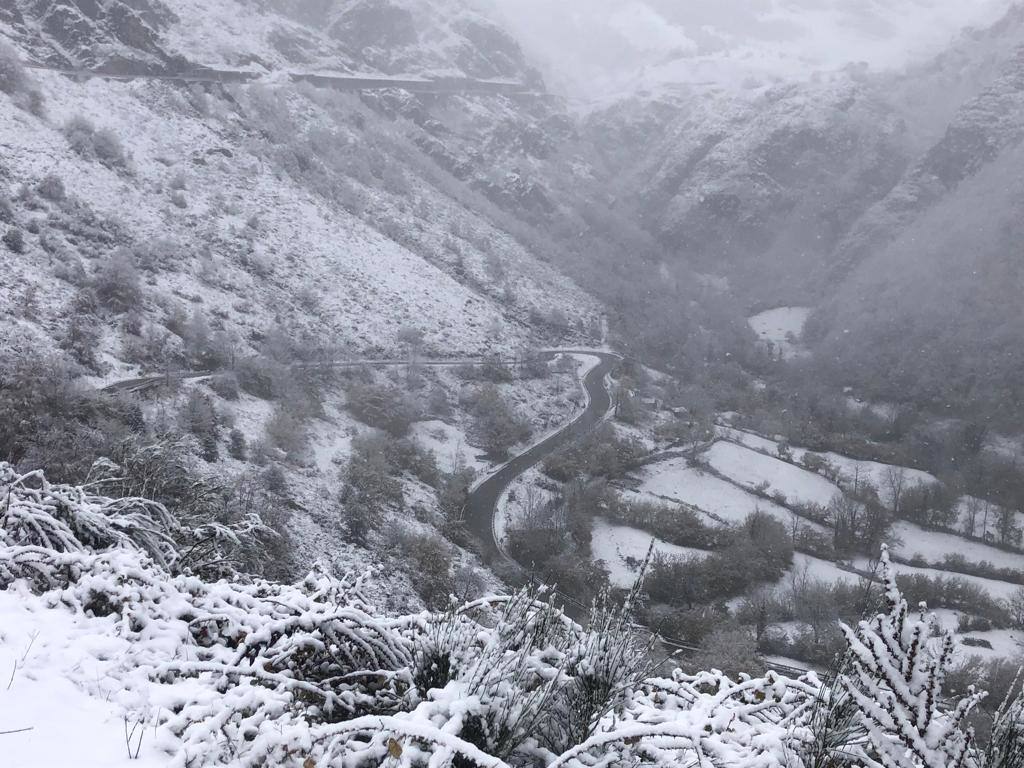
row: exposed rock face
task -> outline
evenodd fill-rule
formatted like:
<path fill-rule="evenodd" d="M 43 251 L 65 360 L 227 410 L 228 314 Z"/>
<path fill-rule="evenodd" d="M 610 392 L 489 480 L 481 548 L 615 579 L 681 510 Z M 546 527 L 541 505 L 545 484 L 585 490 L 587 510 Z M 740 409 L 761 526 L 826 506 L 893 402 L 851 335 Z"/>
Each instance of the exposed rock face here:
<path fill-rule="evenodd" d="M 146 70 L 157 71 L 181 65 L 184 60 L 165 49 L 160 40 L 160 32 L 181 20 L 159 0 L 51 0 L 11 0 L 10 7 L 0 11 L 16 33 L 24 36 L 24 40 L 38 57 L 48 63 L 68 67 Z"/>
<path fill-rule="evenodd" d="M 724 273 L 741 285 L 746 280 L 763 288 L 765 279 L 776 284 L 786 275 L 814 273 L 862 213 L 894 187 L 909 161 L 899 121 L 881 100 L 856 83 L 842 82 L 828 86 L 797 86 L 775 89 L 753 99 L 716 97 L 649 106 L 650 114 L 636 121 L 622 110 L 645 109 L 643 104 L 633 104 L 596 117 L 588 127 L 597 144 L 643 148 L 642 160 L 635 168 L 622 167 L 630 185 L 621 194 L 637 201 L 638 215 L 669 249 L 705 270 Z M 613 146 L 611 150 L 613 164 L 622 165 Z"/>
<path fill-rule="evenodd" d="M 829 273 L 829 280 L 837 280 L 897 237 L 921 215 L 956 190 L 959 185 L 996 160 L 1004 150 L 1024 141 L 1024 48 L 1018 48 L 991 85 L 962 106 L 952 119 L 943 137 L 912 165 L 894 188 L 876 205 L 870 209 L 837 247 L 834 261 L 836 268 Z"/>
<path fill-rule="evenodd" d="M 330 36 L 363 53 L 368 58 L 374 59 L 383 66 L 384 71 L 388 71 L 391 50 L 413 45 L 418 42 L 419 37 L 413 15 L 409 9 L 388 0 L 359 0 L 345 6 L 338 12 L 329 30 Z M 372 49 L 381 49 L 377 54 Z"/>

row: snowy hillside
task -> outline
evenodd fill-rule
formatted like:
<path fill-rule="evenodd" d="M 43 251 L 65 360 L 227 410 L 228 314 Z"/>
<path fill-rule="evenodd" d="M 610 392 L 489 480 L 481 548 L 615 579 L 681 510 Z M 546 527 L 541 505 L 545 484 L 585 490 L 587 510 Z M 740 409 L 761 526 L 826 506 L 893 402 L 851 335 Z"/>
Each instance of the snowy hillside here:
<path fill-rule="evenodd" d="M 0 488 L 8 502 L 0 542 L 0 658 L 14 669 L 0 699 L 6 760 L 17 768 L 72 761 L 80 766 L 322 764 L 375 765 L 400 758 L 412 765 L 510 765 L 587 766 L 595 757 L 670 765 L 713 758 L 727 766 L 804 766 L 835 751 L 865 755 L 912 739 L 867 703 L 891 681 L 890 667 L 915 672 L 899 689 L 906 708 L 894 716 L 905 722 L 927 701 L 938 739 L 927 748 L 928 763 L 890 761 L 892 766 L 942 768 L 954 753 L 977 758 L 959 718 L 944 709 L 942 691 L 943 655 L 919 641 L 928 624 L 907 617 L 907 604 L 890 580 L 887 611 L 847 632 L 854 659 L 833 689 L 814 676 L 731 679 L 720 672 L 654 674 L 645 659 L 650 647 L 633 631 L 628 610 L 598 606 L 588 626 L 580 627 L 535 591 L 483 599 L 446 612 L 390 615 L 376 611 L 365 596 L 366 578 L 333 578 L 318 565 L 297 585 L 202 579 L 189 566 L 188 532 L 161 506 L 139 499 L 114 499 L 70 486 L 49 485 L 41 475 L 20 476 L 0 463 Z M 840 701 L 839 690 L 859 701 L 842 740 L 822 749 L 818 742 L 839 732 L 820 720 L 820 711 Z M 972 696 L 961 703 L 964 714 L 978 704 Z"/>

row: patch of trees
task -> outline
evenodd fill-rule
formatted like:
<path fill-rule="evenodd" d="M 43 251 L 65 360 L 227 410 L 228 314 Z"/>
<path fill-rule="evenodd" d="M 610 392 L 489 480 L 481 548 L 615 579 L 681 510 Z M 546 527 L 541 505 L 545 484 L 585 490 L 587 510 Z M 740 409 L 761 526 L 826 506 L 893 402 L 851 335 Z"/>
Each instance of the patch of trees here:
<path fill-rule="evenodd" d="M 660 540 L 673 544 L 707 550 L 723 549 L 731 543 L 736 535 L 735 530 L 719 525 L 708 525 L 704 516 L 684 506 L 626 500 L 614 493 L 611 499 L 600 511 L 610 519 L 627 526 L 647 531 Z"/>
<path fill-rule="evenodd" d="M 465 404 L 473 419 L 471 431 L 476 443 L 489 453 L 500 456 L 506 455 L 510 448 L 529 439 L 532 433 L 532 429 L 527 419 L 504 397 L 499 389 L 491 383 L 480 387 L 467 395 Z"/>
<path fill-rule="evenodd" d="M 109 455 L 118 443 L 146 429 L 140 405 L 129 398 L 100 394 L 79 381 L 80 369 L 62 355 L 42 351 L 44 345 L 27 344 L 23 348 L 11 339 L 0 343 L 0 456 L 23 469 L 45 468 L 50 476 L 59 481 L 80 482 L 86 479 L 93 462 L 102 456 Z"/>
<path fill-rule="evenodd" d="M 645 446 L 636 438 L 619 434 L 613 426 L 606 424 L 591 432 L 581 440 L 545 459 L 543 463 L 543 473 L 558 481 L 565 482 L 578 478 L 589 478 L 602 477 L 608 479 L 619 478 L 635 466 L 638 461 L 648 453 Z"/>
<path fill-rule="evenodd" d="M 370 533 L 381 520 L 385 508 L 402 505 L 404 498 L 400 477 L 407 474 L 432 487 L 439 483 L 441 477 L 433 454 L 412 440 L 395 438 L 387 434 L 368 434 L 353 439 L 351 455 L 341 475 L 344 483 L 340 498 L 343 519 L 352 540 L 365 545 Z"/>
<path fill-rule="evenodd" d="M 354 382 L 346 386 L 347 407 L 354 417 L 365 424 L 382 430 L 396 437 L 407 435 L 412 424 L 422 416 L 422 412 L 416 400 L 396 385 L 390 382 L 380 383 L 372 381 Z"/>
<path fill-rule="evenodd" d="M 523 497 L 510 501 L 518 508 L 515 520 L 507 532 L 509 553 L 520 563 L 526 566 L 537 579 L 545 583 L 556 584 L 560 590 L 586 604 L 608 586 L 608 573 L 590 559 L 592 510 L 602 505 L 607 492 L 603 484 L 578 481 L 567 485 L 560 494 L 546 495 L 533 486 L 528 487 Z"/>
<path fill-rule="evenodd" d="M 777 521 L 764 513 L 753 513 L 740 527 L 733 541 L 722 549 L 705 556 L 690 556 L 683 558 L 673 558 L 658 554 L 652 562 L 643 588 L 653 602 L 691 609 L 698 605 L 739 596 L 755 585 L 779 580 L 792 564 L 793 549 L 791 540 L 785 528 Z"/>

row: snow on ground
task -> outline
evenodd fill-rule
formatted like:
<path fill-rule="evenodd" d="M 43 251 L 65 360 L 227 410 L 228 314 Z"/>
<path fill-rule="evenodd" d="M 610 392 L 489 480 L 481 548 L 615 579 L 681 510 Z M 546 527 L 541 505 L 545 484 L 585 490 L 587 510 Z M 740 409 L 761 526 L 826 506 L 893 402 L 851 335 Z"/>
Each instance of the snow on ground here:
<path fill-rule="evenodd" d="M 1020 585 L 993 579 L 955 573 L 933 568 L 916 567 L 899 563 L 892 563 L 898 574 L 920 575 L 932 578 L 936 577 L 946 579 L 956 578 L 972 583 L 989 594 L 993 599 L 1009 600 L 1017 590 L 1021 589 Z M 864 570 L 871 570 L 872 563 L 863 557 L 853 562 L 856 568 Z"/>
<path fill-rule="evenodd" d="M 471 468 L 478 472 L 483 472 L 492 465 L 481 457 L 482 451 L 470 445 L 466 433 L 454 426 L 441 421 L 435 420 L 413 424 L 412 435 L 420 444 L 434 453 L 437 458 L 439 468 L 446 472 L 452 472 L 460 466 Z"/>
<path fill-rule="evenodd" d="M 840 492 L 838 487 L 816 474 L 742 446 L 730 442 L 718 441 L 704 455 L 712 468 L 726 477 L 741 485 L 754 488 L 767 483 L 769 493 L 780 492 L 791 502 L 813 503 L 825 506 Z"/>
<path fill-rule="evenodd" d="M 353 350 L 394 346 L 397 332 L 412 324 L 424 331 L 428 345 L 446 354 L 477 353 L 490 347 L 509 349 L 532 340 L 517 317 L 532 308 L 560 308 L 570 317 L 595 317 L 597 303 L 506 235 L 417 178 L 409 181 L 422 203 L 413 211 L 405 194 L 364 187 L 346 177 L 367 206 L 355 216 L 280 172 L 274 161 L 273 148 L 240 139 L 230 113 L 215 99 L 205 114 L 188 104 L 180 89 L 161 82 L 74 81 L 52 73 L 36 72 L 33 76 L 46 96 L 48 119 L 41 120 L 3 103 L 0 107 L 0 141 L 10 178 L 31 188 L 51 172 L 62 179 L 70 198 L 87 202 L 94 213 L 117 224 L 117 245 L 164 241 L 176 250 L 175 263 L 158 271 L 145 288 L 145 314 L 159 317 L 158 303 L 179 299 L 216 317 L 227 335 L 242 341 L 282 323 Z M 17 258 L 0 248 L 0 269 L 9 279 L 0 284 L 0 313 L 13 313 L 20 292 L 28 285 L 38 286 L 39 327 L 46 333 L 59 326 L 61 309 L 74 297 L 72 287 L 50 277 L 54 261 L 30 234 L 27 253 Z M 478 288 L 459 283 L 443 266 L 443 238 L 454 229 L 474 235 L 474 241 L 487 241 L 517 289 L 517 306 L 508 309 Z M 131 172 L 118 173 L 72 152 L 60 128 L 78 115 L 119 136 L 130 159 Z M 242 88 L 235 96 L 247 102 L 275 98 L 277 113 L 336 129 L 339 142 L 361 140 L 355 115 L 372 120 L 354 97 L 350 105 L 352 121 L 327 113 L 289 91 L 279 94 Z M 414 253 L 380 232 L 396 228 L 419 243 Z M 469 242 L 459 243 L 468 265 L 485 262 L 485 256 Z M 100 356 L 123 355 L 113 331 L 101 344 Z M 170 187 L 181 179 L 185 208 L 171 203 Z M 114 362 L 113 377 L 128 370 Z M 17 195 L 13 182 L 0 193 Z"/>
<path fill-rule="evenodd" d="M 763 342 L 770 344 L 777 348 L 784 359 L 791 359 L 803 353 L 803 349 L 799 342 L 806 322 L 812 310 L 804 307 L 782 307 L 763 312 L 748 318 L 749 325 Z"/>
<path fill-rule="evenodd" d="M 958 530 L 965 531 L 973 530 L 973 536 L 998 540 L 998 525 L 1002 507 L 991 502 L 971 496 L 963 496 L 958 501 L 956 506 L 957 518 L 956 526 Z M 1015 512 L 1015 526 L 1024 529 L 1024 513 Z"/>
<path fill-rule="evenodd" d="M 997 567 L 1024 571 L 1024 553 L 1012 553 L 978 542 L 968 540 L 954 534 L 924 529 L 911 523 L 901 520 L 894 523 L 892 527 L 892 534 L 901 541 L 892 550 L 901 557 L 908 559 L 920 556 L 929 564 L 940 564 L 946 554 L 960 554 L 968 561 L 973 563 L 988 562 Z"/>
<path fill-rule="evenodd" d="M 4 768 L 38 768 L 45 766 L 83 768 L 112 768 L 117 765 L 150 768 L 167 765 L 167 756 L 154 748 L 152 724 L 144 723 L 137 728 L 134 739 L 143 739 L 139 760 L 130 760 L 125 743 L 124 720 L 126 704 L 136 711 L 147 708 L 144 684 L 131 674 L 130 645 L 119 636 L 114 619 L 87 619 L 61 608 L 49 608 L 31 594 L 13 588 L 0 593 L 0 673 L 4 679 L 0 689 L 0 731 L 30 729 L 24 732 L 0 735 Z M 88 685 L 92 696 L 78 685 Z M 132 714 L 129 730 L 138 715 Z"/>
<path fill-rule="evenodd" d="M 900 488 L 904 491 L 915 486 L 931 484 L 939 482 L 935 476 L 925 471 L 871 461 L 853 459 L 833 452 L 815 454 L 838 468 L 845 484 L 853 485 L 855 479 L 869 481 L 876 487 L 883 502 L 891 504 L 895 490 Z"/>
<path fill-rule="evenodd" d="M 611 584 L 618 587 L 631 587 L 639 575 L 638 567 L 646 556 L 653 540 L 656 552 L 670 557 L 681 558 L 693 555 L 701 557 L 709 555 L 707 551 L 675 545 L 658 539 L 646 532 L 636 528 L 610 523 L 600 518 L 594 518 L 592 528 L 592 559 L 603 561 L 609 572 Z"/>
<path fill-rule="evenodd" d="M 793 461 L 800 462 L 809 454 L 827 461 L 838 470 L 844 484 L 852 485 L 856 479 L 869 481 L 877 488 L 883 501 L 891 504 L 895 488 L 907 489 L 911 487 L 939 482 L 933 474 L 921 470 L 872 461 L 855 459 L 833 452 L 814 452 L 795 446 L 789 446 L 789 453 Z M 779 451 L 780 442 L 746 431 L 730 427 L 718 426 L 715 432 L 722 438 L 736 442 L 755 450 L 777 456 Z"/>
<path fill-rule="evenodd" d="M 507 543 L 508 529 L 524 516 L 528 510 L 544 504 L 553 498 L 553 493 L 541 487 L 543 476 L 539 469 L 535 467 L 528 470 L 513 481 L 503 495 L 499 498 L 494 523 L 495 537 L 500 544 Z"/>
<path fill-rule="evenodd" d="M 742 522 L 757 509 L 771 515 L 788 526 L 792 523 L 793 515 L 785 508 L 747 492 L 729 482 L 696 468 L 688 467 L 686 458 L 678 458 L 648 466 L 638 490 L 642 494 L 649 494 L 646 500 L 671 499 L 699 509 L 721 522 L 737 524 Z M 822 530 L 821 526 L 802 519 L 803 524 Z"/>
<path fill-rule="evenodd" d="M 979 656 L 984 659 L 1011 658 L 1019 656 L 1024 649 L 1024 631 L 1016 630 L 1001 630 L 959 632 L 958 623 L 960 612 L 949 609 L 928 610 L 945 629 L 953 633 L 956 646 L 956 655 L 960 660 L 973 656 Z M 991 649 L 975 646 L 963 645 L 963 639 L 972 638 L 986 640 L 992 645 Z"/>
<path fill-rule="evenodd" d="M 784 586 L 791 583 L 794 578 L 831 583 L 839 582 L 856 583 L 860 581 L 862 577 L 858 574 L 841 568 L 832 562 L 801 553 L 795 552 L 793 556 L 794 565 L 780 583 Z"/>
<path fill-rule="evenodd" d="M 736 442 L 753 449 L 776 455 L 779 447 L 779 442 L 741 429 L 725 426 L 717 426 L 715 430 L 716 435 L 722 438 Z M 797 454 L 797 449 L 793 449 L 796 459 L 803 453 Z"/>

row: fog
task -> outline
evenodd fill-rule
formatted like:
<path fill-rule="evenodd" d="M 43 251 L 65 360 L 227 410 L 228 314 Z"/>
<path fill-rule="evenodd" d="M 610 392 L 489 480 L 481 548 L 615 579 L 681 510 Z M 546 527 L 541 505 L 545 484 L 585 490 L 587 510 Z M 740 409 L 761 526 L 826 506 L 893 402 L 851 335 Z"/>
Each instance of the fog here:
<path fill-rule="evenodd" d="M 696 83 L 749 84 L 763 79 L 803 77 L 817 70 L 837 68 L 851 62 L 865 62 L 875 69 L 901 66 L 909 60 L 934 52 L 964 27 L 990 24 L 1012 4 L 1010 0 L 723 0 L 559 0 L 479 0 L 497 10 L 535 59 L 544 63 L 549 81 L 557 88 L 578 95 L 596 96 L 661 83 Z"/>

